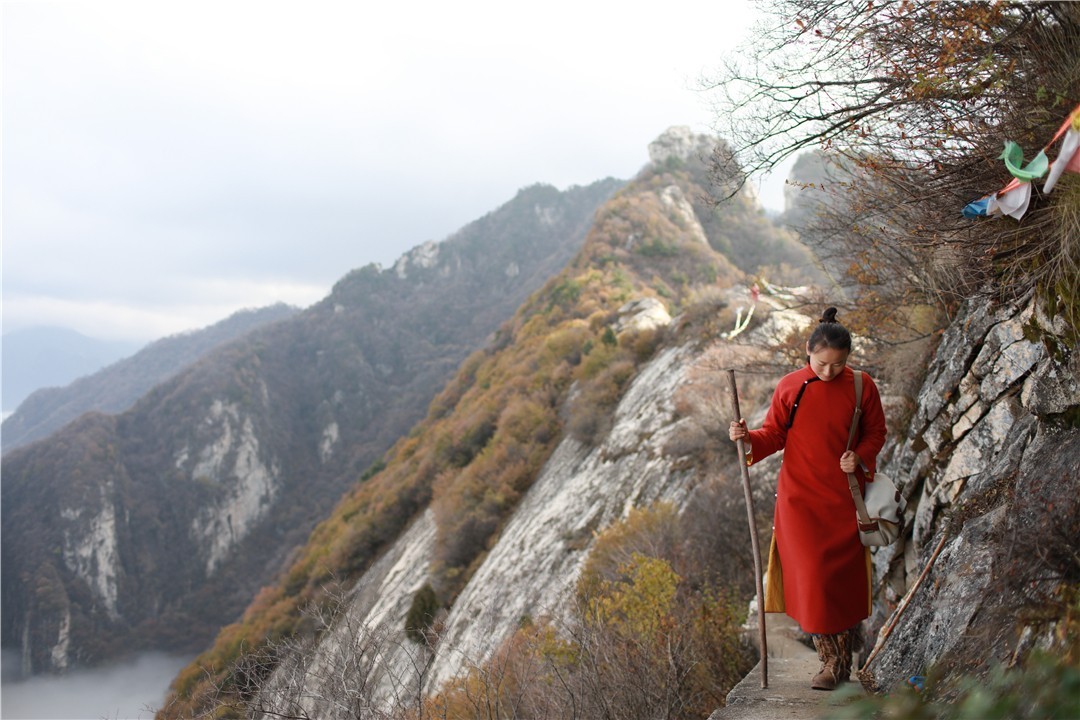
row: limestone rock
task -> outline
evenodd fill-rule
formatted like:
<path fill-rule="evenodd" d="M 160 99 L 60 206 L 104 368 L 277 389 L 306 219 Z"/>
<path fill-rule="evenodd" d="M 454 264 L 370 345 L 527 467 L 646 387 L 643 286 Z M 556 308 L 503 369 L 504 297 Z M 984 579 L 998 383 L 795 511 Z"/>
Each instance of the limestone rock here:
<path fill-rule="evenodd" d="M 674 393 L 684 383 L 692 348 L 676 347 L 663 350 L 636 376 L 616 409 L 612 430 L 601 444 L 591 448 L 569 436 L 560 443 L 500 534 L 499 539 L 456 600 L 442 626 L 436 655 L 422 677 L 416 675 L 418 648 L 404 638 L 402 621 L 414 593 L 427 580 L 436 524 L 428 510 L 350 590 L 349 620 L 311 649 L 308 696 L 319 695 L 319 669 L 332 659 L 334 648 L 349 641 L 349 633 L 362 626 L 390 638 L 375 677 L 379 695 L 389 703 L 402 688 L 416 688 L 419 681 L 430 692 L 471 665 L 483 663 L 518 627 L 522 617 L 558 616 L 568 611 L 575 581 L 598 531 L 631 510 L 662 499 L 684 504 L 691 489 L 691 472 L 679 469 L 679 458 L 663 451 L 681 422 L 674 409 Z M 332 709 L 314 706 L 308 709 L 318 717 L 339 717 Z"/>
<path fill-rule="evenodd" d="M 969 300 L 943 337 L 920 394 L 910 436 L 886 451 L 893 458 L 887 469 L 900 474 L 908 499 L 914 498 L 912 535 L 898 546 L 876 550 L 874 565 L 881 589 L 870 627 L 883 629 L 893 608 L 908 594 L 910 602 L 870 669 L 880 689 L 892 688 L 912 674 L 923 674 L 936 664 L 944 672 L 969 670 L 989 660 L 1011 661 L 1023 638 L 1047 637 L 1045 629 L 1028 623 L 1038 614 L 1026 612 L 1054 598 L 1060 553 L 1073 553 L 1080 528 L 1080 476 L 1080 429 L 1056 419 L 1080 406 L 1076 360 L 1059 324 L 1048 321 L 1033 297 L 1006 305 L 980 296 Z M 946 546 L 917 591 L 912 587 L 942 536 Z"/>
<path fill-rule="evenodd" d="M 648 146 L 649 160 L 656 165 L 662 165 L 672 158 L 684 161 L 707 161 L 716 146 L 717 140 L 713 137 L 694 133 L 688 126 L 672 126 Z"/>
<path fill-rule="evenodd" d="M 439 257 L 439 244 L 434 241 L 429 240 L 402 255 L 394 265 L 394 272 L 402 279 L 406 279 L 408 275 L 408 268 L 413 267 L 425 269 L 435 266 Z"/>
<path fill-rule="evenodd" d="M 671 323 L 672 319 L 663 303 L 655 298 L 647 297 L 628 302 L 618 309 L 619 317 L 615 325 L 615 333 L 646 331 L 667 326 Z"/>
<path fill-rule="evenodd" d="M 709 246 L 708 240 L 704 230 L 693 208 L 678 185 L 671 185 L 663 189 L 660 193 L 661 202 L 673 213 L 678 225 L 686 231 L 691 240 L 707 247 Z"/>
<path fill-rule="evenodd" d="M 1036 416 L 1045 417 L 1061 414 L 1080 405 L 1080 353 L 1073 351 L 1066 352 L 1059 344 L 1056 355 L 1046 355 L 1025 381 L 1021 395 L 1021 401 L 1026 408 Z"/>

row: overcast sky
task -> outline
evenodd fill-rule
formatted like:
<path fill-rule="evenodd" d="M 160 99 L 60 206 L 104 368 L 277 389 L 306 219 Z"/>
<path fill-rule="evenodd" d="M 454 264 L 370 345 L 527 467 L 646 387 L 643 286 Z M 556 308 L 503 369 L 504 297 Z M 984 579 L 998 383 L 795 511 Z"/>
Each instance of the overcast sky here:
<path fill-rule="evenodd" d="M 544 3 L 474 2 L 157 2 L 3 0 L 3 330 L 57 324 L 100 338 L 147 340 L 213 323 L 238 309 L 283 301 L 303 307 L 321 298 L 344 273 L 373 261 L 388 266 L 404 251 L 428 239 L 439 240 L 510 199 L 520 188 L 540 181 L 562 188 L 610 176 L 630 178 L 647 162 L 647 144 L 672 124 L 708 132 L 712 117 L 696 83 L 745 35 L 753 19 L 746 3 L 676 0 L 663 3 L 550 0 Z M 762 188 L 765 204 L 780 207 L 779 181 Z"/>

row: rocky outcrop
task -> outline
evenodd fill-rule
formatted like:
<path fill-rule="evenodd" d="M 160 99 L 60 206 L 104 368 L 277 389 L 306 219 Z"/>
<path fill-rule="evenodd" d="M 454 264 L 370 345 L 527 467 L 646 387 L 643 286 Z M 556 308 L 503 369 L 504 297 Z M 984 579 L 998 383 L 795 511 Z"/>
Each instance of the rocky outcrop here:
<path fill-rule="evenodd" d="M 689 234 L 691 238 L 703 245 L 708 246 L 708 240 L 702 225 L 698 219 L 692 206 L 681 189 L 676 185 L 671 185 L 660 191 L 659 196 L 664 206 L 672 213 L 681 227 Z"/>
<path fill-rule="evenodd" d="M 695 162 L 708 162 L 717 145 L 717 139 L 711 136 L 695 133 L 687 126 L 674 126 L 668 129 L 648 146 L 649 159 L 654 165 L 661 166 L 672 160 Z"/>
<path fill-rule="evenodd" d="M 425 685 L 431 692 L 469 667 L 482 665 L 519 626 L 522 618 L 547 616 L 559 623 L 570 610 L 577 577 L 598 532 L 637 507 L 646 507 L 661 499 L 681 504 L 691 492 L 693 473 L 681 469 L 686 459 L 664 452 L 680 421 L 674 410 L 674 394 L 684 381 L 691 350 L 681 346 L 662 351 L 635 379 L 616 408 L 611 432 L 595 447 L 584 446 L 571 437 L 562 441 L 521 503 L 490 553 L 454 604 L 440 634 L 439 652 Z"/>
<path fill-rule="evenodd" d="M 438 260 L 439 252 L 439 244 L 433 241 L 428 241 L 401 256 L 394 266 L 394 271 L 400 279 L 408 278 L 409 267 L 420 269 L 429 269 L 435 266 Z"/>
<path fill-rule="evenodd" d="M 62 555 L 64 566 L 87 585 L 110 619 L 118 619 L 117 603 L 118 597 L 117 579 L 120 574 L 115 506 L 112 501 L 114 489 L 109 482 L 102 486 L 96 504 L 62 508 L 59 514 L 64 524 Z M 61 658 L 64 665 L 67 661 L 67 649 L 70 639 L 70 611 L 61 620 L 58 641 L 50 650 L 55 658 Z"/>
<path fill-rule="evenodd" d="M 213 403 L 205 423 L 216 427 L 218 439 L 205 446 L 193 464 L 177 462 L 178 469 L 188 470 L 190 480 L 215 484 L 220 490 L 213 501 L 203 506 L 192 522 L 192 532 L 204 552 L 207 576 L 212 575 L 219 564 L 272 508 L 279 490 L 280 465 L 272 459 L 267 466 L 260 458 L 260 447 L 251 417 L 242 417 L 239 406 L 218 401 Z M 186 447 L 181 453 L 184 458 L 188 455 Z"/>
<path fill-rule="evenodd" d="M 1021 658 L 1030 647 L 1051 637 L 1053 611 L 1061 584 L 1077 581 L 1076 553 L 1080 536 L 1080 429 L 1075 422 L 1080 401 L 1080 362 L 1064 322 L 1047 314 L 1036 297 L 1004 304 L 979 296 L 968 301 L 943 336 L 920 393 L 908 435 L 888 449 L 884 470 L 900 483 L 909 501 L 910 533 L 901 544 L 875 552 L 876 574 L 882 581 L 873 628 L 882 627 L 903 597 L 909 602 L 870 668 L 880 687 L 890 688 L 933 667 L 943 673 L 974 669 L 993 661 L 1008 663 Z M 913 586 L 939 547 L 940 551 L 921 585 Z"/>
<path fill-rule="evenodd" d="M 655 298 L 642 298 L 637 300 L 633 300 L 620 307 L 618 312 L 619 316 L 614 326 L 614 333 L 647 331 L 667 327 L 672 319 L 663 303 Z"/>

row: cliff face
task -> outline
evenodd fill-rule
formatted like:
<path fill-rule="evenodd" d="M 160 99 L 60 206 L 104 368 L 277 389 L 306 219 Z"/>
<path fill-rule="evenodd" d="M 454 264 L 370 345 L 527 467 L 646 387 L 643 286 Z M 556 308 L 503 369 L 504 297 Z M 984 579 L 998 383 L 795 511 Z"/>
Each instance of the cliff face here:
<path fill-rule="evenodd" d="M 3 487 L 3 642 L 21 648 L 27 671 L 62 670 L 145 648 L 191 649 L 205 644 L 277 570 L 288 552 L 305 537 L 339 497 L 422 413 L 457 364 L 577 251 L 596 208 L 620 183 L 611 180 L 562 192 L 541 185 L 523 190 L 514 200 L 439 244 L 429 243 L 404 256 L 394 269 L 365 268 L 346 276 L 320 304 L 226 346 L 144 395 L 131 409 L 119 415 L 87 414 L 51 437 L 5 455 Z"/>
<path fill-rule="evenodd" d="M 409 704 L 410 693 L 434 694 L 447 681 L 483 664 L 515 633 L 524 618 L 551 618 L 557 625 L 568 618 L 577 578 L 599 532 L 632 510 L 664 499 L 679 505 L 686 503 L 702 480 L 690 469 L 691 459 L 666 449 L 684 420 L 675 411 L 675 393 L 684 382 L 695 349 L 679 345 L 660 352 L 632 382 L 614 412 L 612 429 L 600 444 L 584 444 L 570 436 L 562 440 L 500 534 L 499 538 L 442 620 L 434 653 L 406 638 L 404 619 L 418 590 L 431 581 L 429 558 L 434 555 L 435 519 L 432 512 L 425 513 L 354 586 L 345 614 L 349 621 L 339 622 L 315 643 L 304 648 L 303 705 L 310 717 L 347 717 L 330 699 L 340 696 L 329 668 L 340 667 L 340 648 L 355 647 L 359 637 L 378 637 L 383 651 L 370 677 L 372 704 L 389 710 Z M 296 690 L 297 678 L 280 671 L 271 688 L 291 682 Z"/>
<path fill-rule="evenodd" d="M 1006 304 L 978 296 L 968 301 L 944 334 L 917 401 L 909 432 L 885 451 L 891 456 L 884 466 L 910 499 L 911 528 L 905 542 L 875 553 L 876 576 L 881 579 L 874 630 L 888 622 L 901 599 L 908 603 L 870 668 L 881 687 L 892 687 L 933 668 L 942 675 L 975 670 L 995 660 L 1008 664 L 1022 659 L 1033 646 L 1051 647 L 1056 622 L 1068 602 L 1061 590 L 1080 579 L 1080 500 L 1080 429 L 1076 420 L 1080 401 L 1080 360 L 1075 351 L 1075 329 L 1034 297 Z M 928 572 L 920 585 L 914 585 L 924 570 Z"/>

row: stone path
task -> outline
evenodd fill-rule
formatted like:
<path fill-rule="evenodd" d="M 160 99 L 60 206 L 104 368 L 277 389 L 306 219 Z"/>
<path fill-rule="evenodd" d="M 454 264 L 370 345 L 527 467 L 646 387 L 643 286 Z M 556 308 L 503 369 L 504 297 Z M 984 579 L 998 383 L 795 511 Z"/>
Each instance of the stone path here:
<path fill-rule="evenodd" d="M 761 668 L 760 663 L 728 694 L 726 706 L 715 711 L 708 720 L 798 720 L 820 718 L 825 712 L 831 693 L 810 689 L 810 680 L 820 667 L 816 652 L 796 639 L 797 625 L 787 615 L 769 614 L 766 618 L 768 651 L 768 689 L 761 689 Z M 862 689 L 857 681 L 844 686 Z"/>

